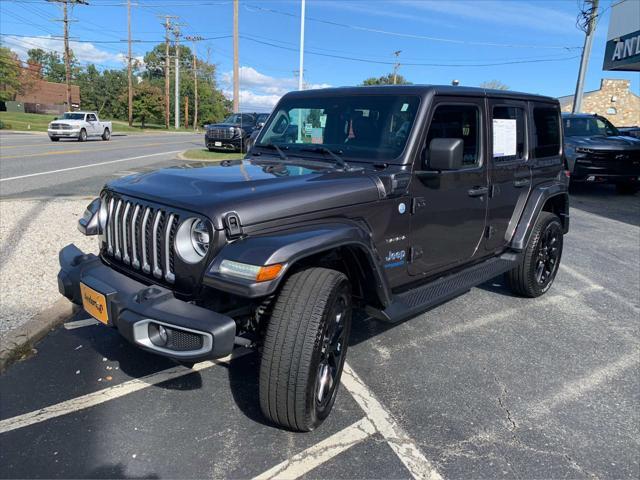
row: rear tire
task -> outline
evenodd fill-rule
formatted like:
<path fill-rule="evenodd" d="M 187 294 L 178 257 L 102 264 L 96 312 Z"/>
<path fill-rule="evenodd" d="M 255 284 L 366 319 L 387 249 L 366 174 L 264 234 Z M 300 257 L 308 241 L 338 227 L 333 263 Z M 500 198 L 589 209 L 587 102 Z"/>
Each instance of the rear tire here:
<path fill-rule="evenodd" d="M 506 273 L 505 277 L 508 285 L 514 293 L 526 297 L 534 298 L 543 295 L 551 286 L 557 273 L 561 259 L 563 244 L 563 232 L 561 222 L 557 215 L 549 212 L 541 212 L 535 225 L 527 247 L 518 266 Z"/>
<path fill-rule="evenodd" d="M 102 140 L 105 141 L 109 141 L 111 136 L 110 131 L 108 128 L 105 128 L 103 133 L 102 136 Z"/>
<path fill-rule="evenodd" d="M 85 142 L 87 139 L 87 133 L 85 129 L 81 129 L 78 139 L 79 142 Z"/>
<path fill-rule="evenodd" d="M 634 183 L 629 182 L 625 183 L 620 183 L 616 184 L 616 192 L 621 195 L 632 195 L 636 193 L 640 190 L 640 185 Z"/>
<path fill-rule="evenodd" d="M 259 393 L 261 409 L 265 416 L 275 424 L 295 431 L 310 431 L 320 425 L 330 413 L 336 397 L 347 350 L 347 345 L 351 324 L 351 289 L 347 277 L 338 271 L 322 268 L 312 268 L 293 274 L 288 278 L 276 300 L 266 332 L 260 369 L 260 382 Z"/>

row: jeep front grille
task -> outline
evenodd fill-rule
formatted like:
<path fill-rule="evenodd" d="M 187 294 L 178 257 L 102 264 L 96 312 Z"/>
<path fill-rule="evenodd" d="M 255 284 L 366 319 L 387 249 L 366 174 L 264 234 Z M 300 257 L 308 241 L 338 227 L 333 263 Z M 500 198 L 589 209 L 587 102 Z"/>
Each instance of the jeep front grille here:
<path fill-rule="evenodd" d="M 121 263 L 146 274 L 169 283 L 175 283 L 174 258 L 174 248 L 175 236 L 179 218 L 178 214 L 167 210 L 128 200 L 112 195 L 107 195 L 104 200 L 107 206 L 107 219 L 105 235 L 106 247 L 106 254 Z"/>

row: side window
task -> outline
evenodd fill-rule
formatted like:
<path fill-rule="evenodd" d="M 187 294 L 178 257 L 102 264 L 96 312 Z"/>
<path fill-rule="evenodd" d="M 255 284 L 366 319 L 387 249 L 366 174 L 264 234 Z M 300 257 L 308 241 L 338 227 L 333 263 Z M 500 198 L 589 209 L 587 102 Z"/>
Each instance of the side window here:
<path fill-rule="evenodd" d="M 493 146 L 493 156 L 494 162 L 506 162 L 525 159 L 525 118 L 524 109 L 518 107 L 504 106 L 495 106 L 493 109 L 492 130 Z"/>
<path fill-rule="evenodd" d="M 472 168 L 478 166 L 480 161 L 480 113 L 478 107 L 470 105 L 441 105 L 436 107 L 428 132 L 426 145 L 428 147 L 431 141 L 436 138 L 454 138 L 463 140 L 463 168 Z"/>
<path fill-rule="evenodd" d="M 533 112 L 535 137 L 534 146 L 535 157 L 538 158 L 554 156 L 558 155 L 560 151 L 560 124 L 559 115 L 557 109 L 549 107 L 534 107 Z"/>
<path fill-rule="evenodd" d="M 87 117 L 87 121 L 89 122 L 96 121 L 96 119 L 95 115 L 91 114 L 88 114 Z"/>

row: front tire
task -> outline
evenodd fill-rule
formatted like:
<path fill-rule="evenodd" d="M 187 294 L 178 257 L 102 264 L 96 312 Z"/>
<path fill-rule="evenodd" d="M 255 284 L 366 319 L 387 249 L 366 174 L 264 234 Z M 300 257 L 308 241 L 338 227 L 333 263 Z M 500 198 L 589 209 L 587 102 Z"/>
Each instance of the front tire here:
<path fill-rule="evenodd" d="M 561 258 L 563 246 L 563 232 L 561 222 L 557 215 L 549 212 L 541 212 L 535 225 L 528 245 L 523 254 L 519 265 L 505 275 L 507 283 L 513 292 L 524 297 L 534 298 L 543 295 L 551 286 L 557 273 Z"/>
<path fill-rule="evenodd" d="M 87 133 L 85 129 L 81 129 L 78 139 L 79 142 L 85 142 L 87 139 Z"/>
<path fill-rule="evenodd" d="M 267 328 L 261 362 L 259 395 L 261 408 L 265 416 L 275 424 L 297 431 L 310 431 L 317 427 L 327 418 L 334 404 L 347 351 L 347 345 L 351 324 L 351 291 L 349 281 L 345 275 L 337 271 L 324 268 L 312 268 L 293 274 L 287 279 L 275 303 Z"/>
<path fill-rule="evenodd" d="M 111 136 L 110 131 L 108 128 L 105 128 L 103 133 L 102 136 L 102 140 L 105 141 L 109 141 Z"/>

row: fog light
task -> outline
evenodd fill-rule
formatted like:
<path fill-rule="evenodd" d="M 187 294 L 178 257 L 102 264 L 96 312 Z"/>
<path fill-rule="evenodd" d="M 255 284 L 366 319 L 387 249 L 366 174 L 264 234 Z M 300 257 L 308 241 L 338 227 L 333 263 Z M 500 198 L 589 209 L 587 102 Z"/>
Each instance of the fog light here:
<path fill-rule="evenodd" d="M 158 332 L 160 340 L 164 343 L 162 344 L 166 344 L 168 340 L 168 334 L 165 328 L 161 325 L 159 325 L 158 328 Z"/>
<path fill-rule="evenodd" d="M 163 326 L 158 324 L 152 323 L 148 323 L 148 335 L 151 342 L 155 345 L 160 347 L 164 347 L 168 344 L 170 335 L 168 330 Z"/>

